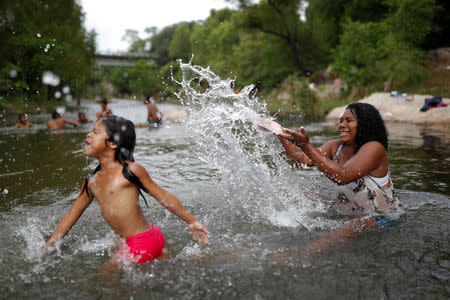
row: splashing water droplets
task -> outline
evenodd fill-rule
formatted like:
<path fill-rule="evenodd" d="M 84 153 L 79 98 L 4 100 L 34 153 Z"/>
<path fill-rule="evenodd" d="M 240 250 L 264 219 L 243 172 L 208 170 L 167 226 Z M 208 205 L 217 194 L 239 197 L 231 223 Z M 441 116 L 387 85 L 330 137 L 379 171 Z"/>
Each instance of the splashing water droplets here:
<path fill-rule="evenodd" d="M 186 110 L 186 133 L 193 141 L 193 146 L 200 157 L 208 166 L 217 178 L 217 185 L 222 190 L 224 197 L 228 203 L 228 213 L 242 215 L 254 221 L 263 219 L 279 226 L 296 226 L 301 225 L 310 228 L 314 222 L 308 219 L 307 213 L 314 205 L 305 197 L 306 183 L 302 186 L 292 168 L 281 155 L 281 148 L 280 144 L 273 135 L 260 129 L 257 124 L 269 117 L 269 113 L 264 102 L 260 102 L 254 95 L 254 86 L 250 85 L 243 88 L 237 95 L 234 91 L 234 79 L 221 79 L 208 68 L 204 68 L 187 63 L 180 62 L 182 73 L 182 78 L 180 82 L 176 81 L 182 88 L 177 96 L 183 104 Z"/>
<path fill-rule="evenodd" d="M 115 133 L 113 137 L 114 141 L 117 143 L 121 142 L 120 141 L 120 135 L 117 133 Z"/>
<path fill-rule="evenodd" d="M 9 72 L 10 77 L 12 78 L 16 78 L 18 74 L 18 71 L 15 69 L 11 69 Z"/>
<path fill-rule="evenodd" d="M 70 89 L 67 85 L 65 86 L 64 86 L 62 90 L 65 95 L 66 93 L 66 95 L 70 93 Z"/>
<path fill-rule="evenodd" d="M 50 71 L 44 71 L 42 75 L 42 82 L 47 85 L 55 86 L 59 85 L 60 81 L 60 79 L 57 75 Z"/>

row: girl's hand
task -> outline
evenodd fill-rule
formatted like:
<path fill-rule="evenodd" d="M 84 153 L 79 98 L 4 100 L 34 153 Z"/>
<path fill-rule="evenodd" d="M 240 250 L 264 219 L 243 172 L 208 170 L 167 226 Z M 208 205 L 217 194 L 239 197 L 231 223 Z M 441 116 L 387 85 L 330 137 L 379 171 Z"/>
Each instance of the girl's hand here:
<path fill-rule="evenodd" d="M 209 234 L 209 232 L 204 226 L 204 225 L 197 221 L 194 222 L 188 225 L 191 232 L 195 241 L 203 243 L 204 245 L 208 245 L 208 239 L 207 234 Z"/>
<path fill-rule="evenodd" d="M 289 136 L 290 138 L 290 140 L 295 142 L 296 143 L 301 147 L 304 145 L 309 143 L 309 137 L 307 133 L 302 126 L 301 128 L 300 126 L 299 132 L 285 128 L 282 130 L 288 134 L 279 134 L 279 136 L 289 139 L 289 138 L 284 136 Z"/>

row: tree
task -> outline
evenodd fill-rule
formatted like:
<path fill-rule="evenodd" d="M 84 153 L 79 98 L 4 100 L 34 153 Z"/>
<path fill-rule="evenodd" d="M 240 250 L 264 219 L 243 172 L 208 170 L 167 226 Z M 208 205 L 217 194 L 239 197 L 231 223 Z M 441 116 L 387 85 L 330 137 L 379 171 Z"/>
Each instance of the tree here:
<path fill-rule="evenodd" d="M 381 20 L 374 22 L 348 21 L 344 26 L 339 44 L 336 49 L 334 62 L 335 70 L 350 83 L 365 85 L 372 83 L 381 82 L 389 79 L 401 85 L 417 84 L 427 76 L 427 72 L 423 66 L 424 51 L 420 48 L 431 30 L 433 17 L 437 10 L 434 0 L 388 0 L 383 3 L 388 7 L 386 15 Z"/>
<path fill-rule="evenodd" d="M 169 51 L 169 58 L 174 59 L 181 59 L 185 61 L 190 59 L 192 54 L 191 46 L 190 41 L 191 29 L 188 23 L 182 23 L 177 27 L 175 31 L 172 39 L 170 43 L 168 51 Z"/>
<path fill-rule="evenodd" d="M 5 4 L 3 12 L 6 16 L 6 25 L 0 27 L 0 35 L 3 48 L 7 48 L 8 52 L 2 52 L 0 63 L 1 74 L 5 74 L 4 70 L 12 67 L 17 71 L 17 75 L 12 81 L 14 86 L 0 86 L 2 92 L 7 91 L 7 95 L 19 95 L 27 91 L 29 98 L 51 98 L 56 90 L 60 90 L 64 86 L 68 86 L 72 92 L 79 94 L 85 90 L 85 85 L 91 74 L 95 50 L 95 34 L 86 32 L 82 25 L 83 21 L 83 15 L 80 7 L 75 0 L 52 1 L 48 0 L 32 0 L 20 2 L 8 0 Z M 60 80 L 60 85 L 54 87 L 49 85 L 46 87 L 42 82 L 42 75 L 44 71 L 49 71 L 58 76 Z M 24 83 L 21 88 L 17 88 L 17 80 Z"/>
<path fill-rule="evenodd" d="M 160 91 L 160 82 L 158 77 L 159 73 L 156 63 L 150 63 L 145 60 L 138 60 L 132 67 L 128 69 L 128 75 L 129 87 L 133 94 L 142 96 L 146 94 L 155 95 Z"/>
<path fill-rule="evenodd" d="M 305 63 L 299 50 L 299 44 L 301 40 L 299 33 L 299 27 L 302 25 L 299 14 L 300 2 L 299 0 L 266 0 L 247 8 L 241 13 L 242 21 L 240 25 L 247 29 L 261 32 L 276 37 L 285 45 L 289 52 L 293 63 L 301 74 L 305 75 L 306 73 Z"/>
<path fill-rule="evenodd" d="M 176 29 L 179 25 L 175 24 L 174 25 L 168 26 L 164 28 L 158 33 L 154 35 L 150 38 L 151 46 L 150 53 L 155 55 L 157 64 L 161 67 L 171 61 L 169 54 L 169 47 Z"/>

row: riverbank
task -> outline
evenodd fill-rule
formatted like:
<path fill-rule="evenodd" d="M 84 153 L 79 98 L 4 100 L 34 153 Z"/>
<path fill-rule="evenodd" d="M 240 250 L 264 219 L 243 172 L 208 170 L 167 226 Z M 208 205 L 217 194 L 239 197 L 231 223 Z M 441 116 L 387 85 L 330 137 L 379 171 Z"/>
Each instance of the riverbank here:
<path fill-rule="evenodd" d="M 397 98 L 391 97 L 389 93 L 374 93 L 369 96 L 358 101 L 359 102 L 371 104 L 377 108 L 385 121 L 406 122 L 416 124 L 437 124 L 445 126 L 450 126 L 450 98 L 443 98 L 442 101 L 448 106 L 432 108 L 424 112 L 419 110 L 424 106 L 425 99 L 434 97 L 430 95 L 413 95 L 413 99 Z M 346 105 L 333 108 L 326 116 L 326 120 L 338 120 L 343 113 L 346 107 Z"/>

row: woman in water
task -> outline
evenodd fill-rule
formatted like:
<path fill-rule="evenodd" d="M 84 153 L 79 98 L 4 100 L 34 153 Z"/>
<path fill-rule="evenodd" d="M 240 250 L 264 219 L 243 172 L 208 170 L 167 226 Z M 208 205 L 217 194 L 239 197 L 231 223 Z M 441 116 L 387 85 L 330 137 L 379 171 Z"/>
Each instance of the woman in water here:
<path fill-rule="evenodd" d="M 146 221 L 138 200 L 139 195 L 142 190 L 148 193 L 167 209 L 187 223 L 195 240 L 208 244 L 207 230 L 179 201 L 175 196 L 158 186 L 150 177 L 145 168 L 134 162 L 133 154 L 136 137 L 133 123 L 123 118 L 111 115 L 100 119 L 88 135 L 86 141 L 85 156 L 96 158 L 100 162 L 96 168 L 85 180 L 80 194 L 70 209 L 62 219 L 53 234 L 48 241 L 43 251 L 44 252 L 58 240 L 66 235 L 95 197 L 99 205 L 101 214 L 116 234 L 125 240 L 118 253 L 123 258 L 140 263 L 160 257 L 163 253 L 165 242 L 162 234 L 157 227 Z M 116 264 L 114 258 L 109 266 Z"/>
<path fill-rule="evenodd" d="M 322 249 L 347 237 L 354 236 L 359 229 L 386 225 L 387 219 L 383 216 L 386 212 L 395 210 L 401 206 L 394 191 L 389 169 L 387 152 L 388 144 L 387 131 L 384 123 L 377 109 L 370 104 L 362 103 L 353 103 L 348 105 L 339 122 L 338 129 L 340 134 L 338 139 L 330 140 L 317 149 L 310 143 L 308 134 L 302 126 L 298 132 L 284 128 L 273 120 L 259 126 L 265 129 L 271 131 L 278 136 L 288 156 L 299 165 L 315 166 L 330 179 L 341 186 L 337 195 L 334 200 L 333 205 L 339 212 L 358 216 L 345 226 L 331 232 L 307 247 L 311 249 Z"/>

